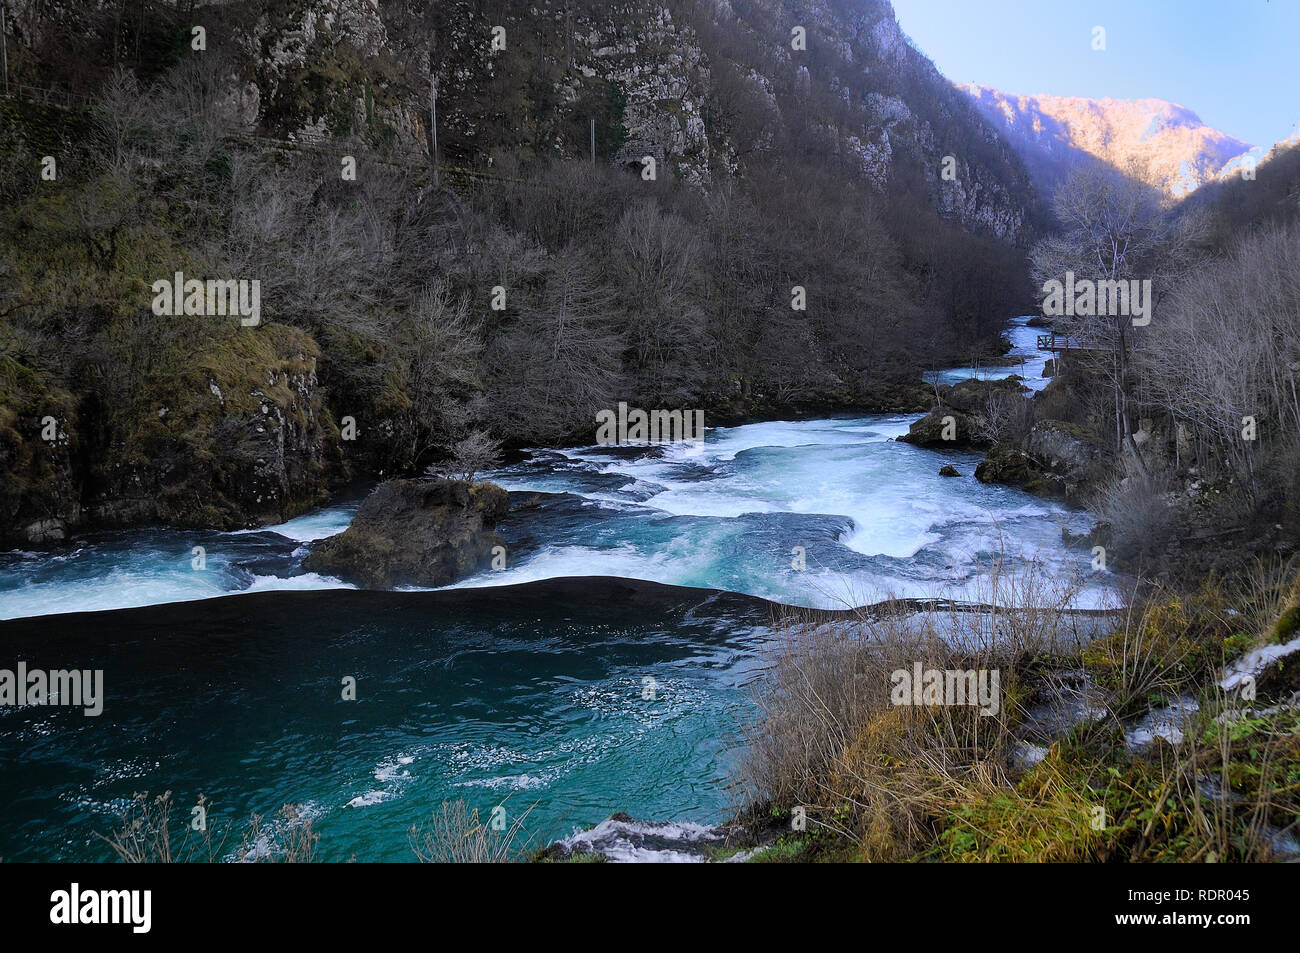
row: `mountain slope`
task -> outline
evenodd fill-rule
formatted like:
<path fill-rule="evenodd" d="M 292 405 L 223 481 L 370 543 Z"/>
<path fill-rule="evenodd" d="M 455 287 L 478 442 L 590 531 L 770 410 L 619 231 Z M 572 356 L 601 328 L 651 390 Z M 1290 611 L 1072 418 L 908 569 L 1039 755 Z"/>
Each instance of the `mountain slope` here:
<path fill-rule="evenodd" d="M 882 0 L 618 0 L 250 0 L 183 8 L 167 0 L 143 0 L 135 17 L 110 4 L 26 4 L 11 21 L 11 67 L 22 84 L 97 102 L 92 108 L 43 105 L 25 94 L 0 108 L 0 300 L 0 372 L 0 535 L 27 544 L 89 527 L 149 523 L 232 528 L 288 519 L 343 482 L 419 471 L 475 437 L 533 446 L 591 440 L 592 414 L 616 406 L 704 409 L 712 423 L 842 409 L 926 409 L 923 368 L 978 359 L 996 346 L 1005 318 L 1029 305 L 1025 258 L 1036 216 L 1029 176 L 1007 143 L 902 35 Z M 149 290 L 182 270 L 187 278 L 258 282 L 261 322 L 255 329 L 198 305 L 183 316 L 156 313 Z M 430 87 L 436 88 L 437 173 L 425 156 L 432 141 Z M 44 155 L 58 155 L 58 179 L 39 178 Z M 796 27 L 806 29 L 807 49 L 791 46 Z"/>
<path fill-rule="evenodd" d="M 588 155 L 594 119 L 597 158 L 625 166 L 652 154 L 676 176 L 697 188 L 756 167 L 810 158 L 847 179 L 917 196 L 966 229 L 1023 244 L 1035 211 L 1028 175 L 1003 139 L 904 37 L 886 0 L 538 0 L 528 3 L 505 0 L 235 0 L 183 9 L 162 0 L 142 0 L 137 16 L 123 17 L 115 5 L 99 0 L 87 5 L 27 4 L 9 21 L 19 81 L 94 97 L 116 65 L 128 65 L 146 79 L 190 55 L 191 26 L 206 28 L 208 57 L 222 61 L 229 98 L 248 127 L 280 137 L 308 130 L 428 148 L 430 77 L 438 82 L 438 150 L 450 164 L 479 166 L 508 157 L 526 160 Z M 806 50 L 792 49 L 793 28 L 806 29 Z M 955 179 L 939 177 L 945 155 L 956 161 Z"/>
<path fill-rule="evenodd" d="M 1226 163 L 1250 150 L 1252 145 L 1205 125 L 1195 113 L 1177 104 L 1158 99 L 1124 100 L 1013 94 L 974 84 L 959 86 L 989 121 L 998 123 L 1021 156 L 1042 193 L 1049 196 L 1077 163 L 1101 162 L 1120 170 L 1139 169 L 1141 177 L 1173 198 L 1182 198 L 1217 176 Z"/>

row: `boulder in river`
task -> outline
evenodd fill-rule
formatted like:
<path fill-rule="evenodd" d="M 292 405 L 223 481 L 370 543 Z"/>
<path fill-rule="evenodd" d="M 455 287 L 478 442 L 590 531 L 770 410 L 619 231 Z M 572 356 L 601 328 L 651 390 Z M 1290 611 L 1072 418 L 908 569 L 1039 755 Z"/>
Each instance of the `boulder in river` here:
<path fill-rule="evenodd" d="M 951 465 L 943 465 L 939 471 L 939 475 L 945 477 L 959 477 L 962 475 Z"/>
<path fill-rule="evenodd" d="M 987 484 L 999 484 L 1015 486 L 1033 494 L 1049 498 L 1063 499 L 1066 495 L 1063 482 L 1046 473 L 1021 449 L 1011 444 L 998 444 L 991 449 L 984 460 L 975 469 L 975 479 Z"/>
<path fill-rule="evenodd" d="M 988 405 L 990 399 L 996 395 L 1021 396 L 1027 391 L 1019 375 L 1012 375 L 1005 378 L 986 380 L 968 378 L 946 388 L 939 389 L 942 402 L 953 408 L 969 413 L 983 413 Z"/>
<path fill-rule="evenodd" d="M 504 546 L 504 540 L 491 530 L 509 511 L 508 493 L 494 484 L 459 481 L 415 481 L 398 479 L 381 484 L 363 502 L 347 530 L 317 543 L 302 564 L 307 570 L 333 576 L 366 588 L 386 589 L 401 586 L 443 587 L 489 565 L 494 546 Z"/>
<path fill-rule="evenodd" d="M 908 433 L 897 437 L 898 441 L 924 447 L 939 449 L 967 448 L 980 440 L 975 423 L 969 415 L 949 407 L 940 406 L 933 409 L 924 417 L 910 425 Z"/>

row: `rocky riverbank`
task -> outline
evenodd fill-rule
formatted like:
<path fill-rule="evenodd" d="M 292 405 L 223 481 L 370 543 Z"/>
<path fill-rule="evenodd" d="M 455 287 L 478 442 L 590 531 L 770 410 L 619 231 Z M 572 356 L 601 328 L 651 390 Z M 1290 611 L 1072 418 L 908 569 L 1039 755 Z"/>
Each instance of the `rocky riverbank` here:
<path fill-rule="evenodd" d="M 984 657 L 1001 665 L 1007 706 L 966 741 L 980 752 L 973 763 L 946 749 L 952 729 L 966 721 L 950 712 L 913 719 L 914 709 L 869 702 L 857 688 L 853 697 L 869 711 L 840 709 L 836 685 L 825 681 L 813 651 L 844 656 L 843 642 L 833 630 L 845 622 L 828 617 L 817 624 L 828 636 L 819 650 L 805 644 L 793 666 L 785 658 L 774 668 L 775 692 L 799 691 L 785 676 L 815 680 L 819 727 L 799 743 L 807 758 L 789 750 L 773 763 L 774 731 L 789 727 L 788 699 L 769 709 L 740 774 L 766 784 L 731 821 L 717 826 L 641 821 L 620 813 L 532 855 L 539 862 L 784 862 L 878 860 L 1019 861 L 1300 860 L 1293 776 L 1300 767 L 1300 578 L 1258 580 L 1272 588 L 1281 612 L 1232 610 L 1233 625 L 1218 616 L 1229 593 L 1209 587 L 1193 598 L 1135 606 L 1138 618 L 1114 617 L 1111 628 L 1065 652 L 1042 628 L 1031 659 L 1013 652 Z M 887 645 L 857 658 L 857 678 L 884 677 L 893 661 Z M 801 799 L 798 778 L 783 771 L 811 771 L 819 798 Z M 822 747 L 820 732 L 853 740 Z"/>

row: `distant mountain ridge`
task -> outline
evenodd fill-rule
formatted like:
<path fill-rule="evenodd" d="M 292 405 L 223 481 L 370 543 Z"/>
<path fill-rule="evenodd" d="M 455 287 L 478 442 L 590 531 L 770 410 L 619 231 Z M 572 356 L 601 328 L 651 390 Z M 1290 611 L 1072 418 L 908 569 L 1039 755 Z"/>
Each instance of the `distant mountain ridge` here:
<path fill-rule="evenodd" d="M 1178 104 L 1155 98 L 1128 100 L 1012 94 L 977 84 L 957 85 L 970 96 L 983 116 L 1000 128 L 1026 165 L 1039 190 L 1048 197 L 1077 164 L 1102 163 L 1124 171 L 1136 164 L 1143 178 L 1172 198 L 1182 198 L 1221 175 L 1224 169 L 1255 148 L 1250 144 L 1204 124 L 1194 112 Z"/>

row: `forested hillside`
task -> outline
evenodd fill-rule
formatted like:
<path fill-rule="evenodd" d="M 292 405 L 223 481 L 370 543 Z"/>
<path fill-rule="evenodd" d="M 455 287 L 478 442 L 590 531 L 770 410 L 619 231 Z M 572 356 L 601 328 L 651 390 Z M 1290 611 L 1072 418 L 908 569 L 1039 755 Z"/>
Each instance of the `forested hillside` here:
<path fill-rule="evenodd" d="M 1100 519 L 1091 542 L 1103 544 L 1110 567 L 1136 574 L 1199 578 L 1209 573 L 1240 574 L 1255 555 L 1267 561 L 1288 558 L 1300 545 L 1300 282 L 1294 266 L 1300 255 L 1300 146 L 1275 148 L 1251 177 L 1241 176 L 1208 185 L 1176 205 L 1143 181 L 1101 168 L 1075 169 L 1054 199 L 1060 228 L 1035 245 L 1031 256 L 1039 285 L 1054 281 L 1148 283 L 1151 309 L 1139 318 L 1126 308 L 1099 307 L 1049 319 L 1058 343 L 1071 348 L 1058 351 L 1053 382 L 1031 400 L 988 407 L 995 446 L 978 473 L 982 479 L 1036 486 L 1091 506 Z"/>
<path fill-rule="evenodd" d="M 74 527 L 155 522 L 228 527 L 284 518 L 318 501 L 342 481 L 420 469 L 473 433 L 511 444 L 589 440 L 594 411 L 624 401 L 644 407 L 704 407 L 712 423 L 809 408 L 919 408 L 921 369 L 989 348 L 1005 316 L 1029 304 L 1024 252 L 1040 220 L 1023 169 L 1002 141 L 900 33 L 887 4 L 871 2 L 383 3 L 346 0 L 173 6 L 11 4 L 10 67 L 22 94 L 4 101 L 0 449 L 3 532 L 20 542 L 59 539 Z M 180 272 L 187 278 L 260 281 L 261 324 L 249 328 L 227 317 L 154 315 L 152 284 Z M 437 88 L 436 170 L 431 151 L 431 85 Z"/>

